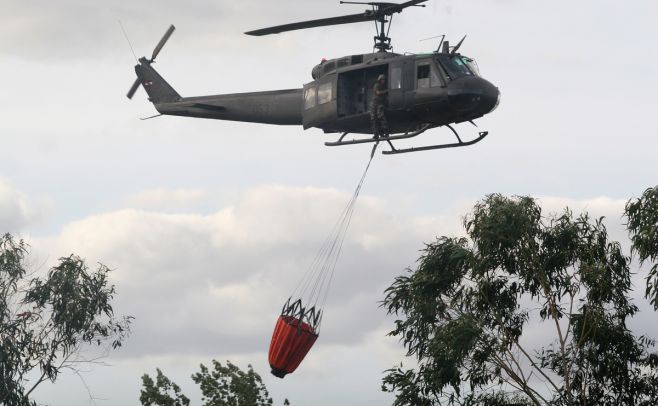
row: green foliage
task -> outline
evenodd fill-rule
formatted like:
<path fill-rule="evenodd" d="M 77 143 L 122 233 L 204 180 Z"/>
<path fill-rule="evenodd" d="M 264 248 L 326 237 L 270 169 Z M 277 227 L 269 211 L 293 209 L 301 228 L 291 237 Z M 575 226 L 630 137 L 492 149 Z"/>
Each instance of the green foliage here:
<path fill-rule="evenodd" d="M 252 366 L 248 365 L 247 373 L 243 371 L 228 360 L 225 367 L 220 362 L 212 360 L 214 369 L 210 370 L 202 364 L 200 366 L 201 371 L 191 376 L 193 381 L 200 386 L 206 406 L 227 406 L 250 405 L 259 406 L 272 405 L 272 401 L 266 388 L 258 374 L 254 372 Z"/>
<path fill-rule="evenodd" d="M 274 404 L 259 374 L 254 371 L 250 364 L 246 372 L 227 360 L 225 366 L 214 359 L 212 371 L 202 364 L 200 366 L 200 371 L 192 375 L 192 380 L 201 387 L 203 406 L 268 406 Z M 189 405 L 189 399 L 180 393 L 180 388 L 166 377 L 158 369 L 156 383 L 146 374 L 142 377 L 143 385 L 140 398 L 142 405 L 148 406 L 152 405 L 179 406 Z M 290 405 L 289 401 L 285 398 L 284 405 Z"/>
<path fill-rule="evenodd" d="M 115 292 L 114 287 L 108 284 L 107 275 L 109 270 L 101 264 L 96 272 L 90 272 L 83 260 L 73 255 L 59 259 L 59 263 L 49 270 L 45 279 L 37 278 L 28 279 L 25 264 L 28 249 L 23 241 L 16 242 L 11 235 L 6 234 L 0 238 L 0 404 L 29 405 L 29 395 L 38 385 L 47 380 L 54 382 L 62 369 L 73 369 L 84 360 L 77 357 L 83 345 L 100 345 L 108 341 L 112 348 L 118 348 L 129 332 L 130 316 L 115 320 L 111 303 Z M 38 368 L 41 375 L 30 383 L 32 387 L 26 388 L 26 375 Z"/>
<path fill-rule="evenodd" d="M 631 287 L 629 258 L 622 253 L 619 243 L 609 240 L 602 219 L 592 220 L 586 213 L 575 218 L 568 209 L 559 215 L 543 216 L 540 207 L 529 197 L 508 198 L 500 195 L 490 195 L 465 218 L 464 225 L 469 238 L 440 238 L 426 246 L 415 270 L 397 278 L 387 290 L 383 306 L 398 318 L 390 335 L 398 337 L 419 366 L 415 369 L 394 368 L 388 371 L 383 383 L 383 390 L 397 393 L 395 405 L 480 404 L 561 405 L 582 404 L 615 405 L 623 404 L 652 405 L 658 401 L 658 356 L 649 352 L 655 341 L 645 337 L 635 337 L 625 325 L 638 310 L 628 297 Z M 542 331 L 543 346 L 538 349 L 527 348 L 522 334 L 529 329 Z"/>
<path fill-rule="evenodd" d="M 649 260 L 654 263 L 647 277 L 646 296 L 654 307 L 654 309 L 658 309 L 658 186 L 656 187 L 647 189 L 639 199 L 629 201 L 626 206 L 625 213 L 628 221 L 627 226 L 631 236 L 632 246 L 633 251 L 638 254 L 641 262 Z"/>
<path fill-rule="evenodd" d="M 191 402 L 186 396 L 182 394 L 179 386 L 173 382 L 162 373 L 160 369 L 157 369 L 157 375 L 155 383 L 147 373 L 142 376 L 143 389 L 140 394 L 140 402 L 146 406 L 188 406 Z"/>

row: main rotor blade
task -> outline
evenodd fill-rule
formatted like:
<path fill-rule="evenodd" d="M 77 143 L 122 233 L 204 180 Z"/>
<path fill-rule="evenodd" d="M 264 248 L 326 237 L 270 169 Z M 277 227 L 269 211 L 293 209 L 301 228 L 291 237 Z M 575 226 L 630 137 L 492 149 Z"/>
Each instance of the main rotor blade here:
<path fill-rule="evenodd" d="M 364 13 L 341 16 L 300 22 L 281 25 L 245 32 L 245 34 L 255 36 L 260 36 L 308 28 L 332 25 L 346 24 L 376 20 L 378 15 L 367 9 Z"/>
<path fill-rule="evenodd" d="M 129 90 L 127 94 L 127 96 L 129 99 L 133 99 L 132 98 L 139 87 L 140 83 L 140 79 L 138 78 L 137 77 L 135 81 Z"/>
<path fill-rule="evenodd" d="M 405 8 L 426 2 L 428 0 L 411 0 L 401 4 L 389 3 L 363 3 L 377 7 L 374 12 L 371 10 L 367 10 L 363 13 L 327 18 L 306 21 L 281 25 L 272 27 L 245 32 L 245 34 L 255 36 L 260 36 L 296 30 L 323 26 L 345 24 L 369 21 L 378 20 L 387 15 L 392 15 L 393 13 L 400 12 Z"/>
<path fill-rule="evenodd" d="M 417 5 L 425 2 L 428 0 L 411 0 L 404 3 L 392 5 L 385 7 L 381 9 L 381 12 L 387 15 L 391 15 L 391 14 L 396 12 L 400 12 L 405 8 Z M 425 5 L 420 6 L 425 8 Z"/>
<path fill-rule="evenodd" d="M 167 30 L 162 38 L 155 48 L 152 55 L 151 60 L 152 61 L 155 59 L 169 38 L 173 33 L 175 29 L 174 25 L 172 24 Z"/>

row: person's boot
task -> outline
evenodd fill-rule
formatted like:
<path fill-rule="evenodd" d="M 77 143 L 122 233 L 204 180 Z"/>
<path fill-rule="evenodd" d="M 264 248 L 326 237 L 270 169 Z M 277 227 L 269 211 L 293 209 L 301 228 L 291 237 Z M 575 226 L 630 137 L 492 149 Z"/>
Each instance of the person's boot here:
<path fill-rule="evenodd" d="M 373 139 L 377 140 L 378 138 L 379 140 L 380 136 L 381 131 L 377 122 L 373 122 Z"/>

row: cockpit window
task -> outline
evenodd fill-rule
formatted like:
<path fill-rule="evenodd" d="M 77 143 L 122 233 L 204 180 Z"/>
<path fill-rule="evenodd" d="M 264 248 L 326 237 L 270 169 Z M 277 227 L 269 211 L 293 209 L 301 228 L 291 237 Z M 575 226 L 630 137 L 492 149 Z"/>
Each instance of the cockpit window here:
<path fill-rule="evenodd" d="M 460 77 L 466 76 L 470 76 L 474 75 L 465 59 L 459 55 L 450 56 L 446 55 L 438 55 L 437 60 L 445 70 L 449 77 L 454 80 Z"/>
<path fill-rule="evenodd" d="M 480 76 L 479 68 L 476 61 L 474 59 L 462 56 L 462 59 L 473 73 L 477 76 Z"/>

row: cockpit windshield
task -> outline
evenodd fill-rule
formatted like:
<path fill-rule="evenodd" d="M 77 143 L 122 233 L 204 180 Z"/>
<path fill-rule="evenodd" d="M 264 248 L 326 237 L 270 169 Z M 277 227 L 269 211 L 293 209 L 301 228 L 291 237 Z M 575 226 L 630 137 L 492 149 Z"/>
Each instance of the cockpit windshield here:
<path fill-rule="evenodd" d="M 474 75 L 479 76 L 480 76 L 479 68 L 476 61 L 474 59 L 462 56 L 461 58 L 466 64 Z"/>
<path fill-rule="evenodd" d="M 450 55 L 438 55 L 437 60 L 452 80 L 465 76 L 479 76 L 479 71 L 474 60 L 460 55 L 448 56 Z"/>

